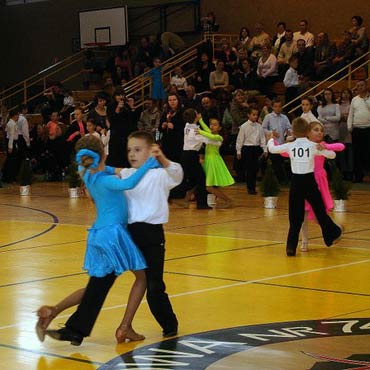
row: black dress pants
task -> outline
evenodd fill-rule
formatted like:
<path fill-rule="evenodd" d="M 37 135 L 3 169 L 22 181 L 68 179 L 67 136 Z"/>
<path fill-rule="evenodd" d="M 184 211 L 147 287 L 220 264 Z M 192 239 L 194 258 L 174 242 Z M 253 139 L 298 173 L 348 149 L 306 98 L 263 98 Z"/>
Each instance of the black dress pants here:
<path fill-rule="evenodd" d="M 289 196 L 289 222 L 290 224 L 287 241 L 287 249 L 295 251 L 297 247 L 299 237 L 299 233 L 304 219 L 304 201 L 307 200 L 311 205 L 321 229 L 324 241 L 327 246 L 329 246 L 341 235 L 341 230 L 339 226 L 335 224 L 326 212 L 324 204 L 316 182 L 313 173 L 306 174 L 292 174 Z"/>
<path fill-rule="evenodd" d="M 256 185 L 257 174 L 259 166 L 259 158 L 263 152 L 262 148 L 259 146 L 242 146 L 242 158 L 241 160 L 245 170 L 245 174 L 247 187 L 248 191 L 255 191 Z"/>
<path fill-rule="evenodd" d="M 103 277 L 90 277 L 82 300 L 77 309 L 66 322 L 66 327 L 77 333 L 81 334 L 85 337 L 90 335 L 95 322 L 107 295 L 117 276 L 113 273 L 112 273 Z"/>
<path fill-rule="evenodd" d="M 199 152 L 191 150 L 183 151 L 181 159 L 181 165 L 183 169 L 184 173 L 184 179 L 181 187 L 183 186 L 185 191 L 189 191 L 195 187 L 196 195 L 196 201 L 198 207 L 202 207 L 207 206 L 207 201 L 206 180 L 205 173 L 199 161 Z"/>
<path fill-rule="evenodd" d="M 166 287 L 163 279 L 163 275 L 165 252 L 165 239 L 162 224 L 157 225 L 145 223 L 135 223 L 127 225 L 133 240 L 143 254 L 147 264 L 146 274 L 147 284 L 147 302 L 154 317 L 162 328 L 164 332 L 170 332 L 177 329 L 178 324 L 176 316 L 173 311 L 170 301 L 166 292 Z"/>

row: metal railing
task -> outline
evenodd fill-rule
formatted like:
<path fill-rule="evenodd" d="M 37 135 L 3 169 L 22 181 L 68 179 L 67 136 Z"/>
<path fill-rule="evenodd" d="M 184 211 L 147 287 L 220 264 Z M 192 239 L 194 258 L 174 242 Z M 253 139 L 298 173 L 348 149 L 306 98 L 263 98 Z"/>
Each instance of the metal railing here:
<path fill-rule="evenodd" d="M 295 102 L 299 102 L 304 96 L 310 95 L 310 92 L 315 97 L 323 93 L 324 90 L 333 87 L 340 82 L 347 79 L 347 85 L 349 89 L 351 89 L 353 80 L 352 79 L 354 73 L 364 67 L 366 66 L 369 74 L 370 63 L 370 51 L 369 51 L 347 65 L 337 71 L 331 75 L 307 90 L 303 93 L 292 100 L 288 103 L 284 105 L 283 110 L 290 106 Z M 290 114 L 297 110 L 300 105 L 296 106 L 287 112 Z M 328 85 L 326 84 L 331 81 L 340 75 L 347 70 L 347 73 L 346 73 Z M 367 79 L 370 79 L 368 74 Z"/>
<path fill-rule="evenodd" d="M 201 41 L 168 59 L 162 64 L 162 81 L 172 77 L 175 67 L 181 67 L 184 71 L 184 77 L 187 78 L 194 76 L 196 73 L 196 62 L 198 55 L 198 47 L 202 45 L 203 41 Z M 148 74 L 149 70 L 131 80 L 125 84 L 123 86 L 127 96 L 135 98 L 135 106 L 139 107 L 143 105 L 146 97 L 151 95 L 152 89 L 152 78 Z"/>
<path fill-rule="evenodd" d="M 68 57 L 25 79 L 0 92 L 0 106 L 4 109 L 10 110 L 17 107 L 21 103 L 27 103 L 43 95 L 48 86 L 48 83 L 58 76 L 58 82 L 64 83 L 76 78 L 84 72 L 83 67 L 83 62 L 85 58 L 84 54 L 85 50 L 81 50 L 81 51 Z M 97 52 L 96 48 L 89 48 Z"/>

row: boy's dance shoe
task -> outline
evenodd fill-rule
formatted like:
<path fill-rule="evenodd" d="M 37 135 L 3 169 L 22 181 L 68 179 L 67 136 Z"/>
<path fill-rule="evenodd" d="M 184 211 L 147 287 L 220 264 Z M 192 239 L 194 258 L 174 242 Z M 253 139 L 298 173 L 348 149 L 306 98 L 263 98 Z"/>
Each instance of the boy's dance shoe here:
<path fill-rule="evenodd" d="M 327 243 L 326 242 L 327 247 L 331 247 L 330 246 L 338 243 L 341 239 L 343 235 L 344 231 L 344 226 L 340 225 L 338 225 L 340 229 L 340 231 L 337 237 Z"/>
<path fill-rule="evenodd" d="M 78 346 L 82 343 L 84 336 L 76 332 L 66 327 L 58 330 L 45 330 L 45 334 L 53 338 L 54 339 L 61 341 L 68 341 L 73 345 Z"/>
<path fill-rule="evenodd" d="M 290 257 L 296 256 L 296 250 L 291 248 L 288 248 L 287 246 L 286 250 L 286 254 L 289 258 Z"/>

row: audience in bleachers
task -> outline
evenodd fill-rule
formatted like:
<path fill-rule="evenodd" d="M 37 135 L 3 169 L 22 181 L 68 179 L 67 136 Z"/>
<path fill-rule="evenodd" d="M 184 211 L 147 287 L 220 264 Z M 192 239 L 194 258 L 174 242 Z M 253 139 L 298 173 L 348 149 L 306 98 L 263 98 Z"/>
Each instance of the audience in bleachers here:
<path fill-rule="evenodd" d="M 247 27 L 242 28 L 235 43 L 222 39 L 220 48 L 215 50 L 206 43 L 199 49 L 197 61 L 191 66 L 196 73 L 187 75 L 189 66 L 176 66 L 169 81 L 163 78 L 163 61 L 185 48 L 185 43 L 178 35 L 166 32 L 160 36 L 142 37 L 137 48 L 127 44 L 104 63 L 88 49 L 84 63 L 83 88 L 100 90 L 88 112 L 79 107 L 72 94 L 58 83 L 50 83 L 44 94 L 44 101 L 41 108 L 45 125 L 35 126 L 29 145 L 34 170 L 46 173 L 46 180 L 60 180 L 70 161 L 76 139 L 86 134 L 92 134 L 101 138 L 109 155 L 107 163 L 116 166 L 127 166 L 124 147 L 129 133 L 137 129 L 151 132 L 157 142 L 161 141 L 164 151 L 169 158 L 176 161 L 180 160 L 183 143 L 183 109 L 192 108 L 201 113 L 206 125 L 214 117 L 223 123 L 224 149 L 220 152 L 233 154 L 235 176 L 238 181 L 244 181 L 245 177 L 236 156 L 235 143 L 241 125 L 247 121 L 247 112 L 250 107 L 259 107 L 258 121 L 268 132 L 273 126 L 279 142 L 286 138 L 290 120 L 281 112 L 283 101 L 275 98 L 276 93 L 287 103 L 293 100 L 317 81 L 326 78 L 369 50 L 368 36 L 361 17 L 353 16 L 351 29 L 344 31 L 343 39 L 336 43 L 330 41 L 327 32 L 320 32 L 316 37 L 308 31 L 308 22 L 304 20 L 299 21 L 299 31 L 293 33 L 284 22 L 279 22 L 273 38 L 265 32 L 261 23 L 257 23 L 251 35 Z M 359 97 L 352 99 L 351 90 L 343 90 L 338 105 L 332 89 L 325 89 L 317 107 L 318 119 L 312 113 L 313 107 L 308 97 L 302 103 L 304 117 L 322 121 L 328 141 L 340 141 L 346 145 L 346 150 L 338 155 L 338 164 L 346 179 L 361 181 L 368 168 L 368 162 L 363 161 L 364 149 L 360 150 L 370 127 L 370 120 L 365 117 L 370 112 L 370 100 L 366 82 L 362 81 L 357 86 Z M 141 110 L 136 109 L 134 99 L 127 99 L 121 86 L 134 77 L 143 74 L 152 79 L 151 90 L 145 90 L 149 96 Z M 219 29 L 214 13 L 210 13 L 201 22 L 202 32 L 208 36 Z M 282 164 L 274 157 L 274 168 L 281 182 L 285 182 Z M 13 153 L 8 151 L 8 162 L 20 159 L 17 145 Z M 4 180 L 11 182 L 16 178 L 5 169 Z M 17 117 L 18 126 L 12 140 L 22 131 Z M 277 133 L 284 120 L 284 133 Z M 75 120 L 70 123 L 69 117 L 73 110 Z M 283 89 L 277 93 L 278 83 Z"/>

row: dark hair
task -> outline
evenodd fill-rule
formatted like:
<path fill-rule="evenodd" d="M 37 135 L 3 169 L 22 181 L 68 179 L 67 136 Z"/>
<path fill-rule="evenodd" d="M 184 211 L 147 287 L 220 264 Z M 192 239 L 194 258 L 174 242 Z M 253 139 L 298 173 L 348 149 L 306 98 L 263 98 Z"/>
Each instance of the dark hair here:
<path fill-rule="evenodd" d="M 336 103 L 335 94 L 334 96 L 334 91 L 330 88 L 325 88 L 322 95 L 322 105 L 323 107 L 327 105 L 327 103 L 326 99 L 324 95 L 325 91 L 329 91 L 331 94 L 332 100 L 331 98 L 332 102 L 330 103 L 334 104 Z"/>
<path fill-rule="evenodd" d="M 182 117 L 184 121 L 190 123 L 194 123 L 196 118 L 197 114 L 196 110 L 191 108 L 189 108 L 185 110 Z"/>
<path fill-rule="evenodd" d="M 289 64 L 293 63 L 294 61 L 298 61 L 298 57 L 296 55 L 292 55 L 289 59 Z"/>
<path fill-rule="evenodd" d="M 18 107 L 18 111 L 20 112 L 25 109 L 28 109 L 27 104 L 20 104 Z"/>
<path fill-rule="evenodd" d="M 306 135 L 308 131 L 309 127 L 308 123 L 304 118 L 298 117 L 292 121 L 292 127 L 293 133 L 302 135 Z"/>
<path fill-rule="evenodd" d="M 125 92 L 123 88 L 121 87 L 117 87 L 114 92 L 113 95 L 113 99 L 116 96 L 120 95 L 124 95 L 125 97 Z"/>
<path fill-rule="evenodd" d="M 304 96 L 301 100 L 301 102 L 305 100 L 309 101 L 312 106 L 314 105 L 314 102 L 312 98 L 308 96 Z"/>
<path fill-rule="evenodd" d="M 253 110 L 254 112 L 254 110 L 258 112 L 259 112 L 259 110 L 257 106 L 252 103 L 248 108 L 247 113 L 248 115 L 252 113 Z"/>
<path fill-rule="evenodd" d="M 248 28 L 247 27 L 243 27 L 240 29 L 239 36 L 240 41 L 242 38 L 242 32 L 244 29 L 247 33 L 248 37 L 250 36 L 250 33 Z"/>
<path fill-rule="evenodd" d="M 19 114 L 19 110 L 14 108 L 15 109 L 11 109 L 9 112 L 9 117 L 13 117 Z"/>
<path fill-rule="evenodd" d="M 355 15 L 355 16 L 352 17 L 352 19 L 356 19 L 356 20 L 358 24 L 358 26 L 361 26 L 363 22 L 363 18 L 360 16 Z"/>
<path fill-rule="evenodd" d="M 342 96 L 343 92 L 347 91 L 349 94 L 349 101 L 351 101 L 353 97 L 352 90 L 348 88 L 344 89 L 343 89 L 340 94 L 339 104 L 343 103 L 342 102 Z"/>
<path fill-rule="evenodd" d="M 284 27 L 285 30 L 286 28 L 286 23 L 282 21 L 280 21 L 279 23 L 278 21 L 277 27 L 281 26 L 280 25 Z"/>
<path fill-rule="evenodd" d="M 99 154 L 101 162 L 104 157 L 104 148 L 102 143 L 101 140 L 93 135 L 88 135 L 90 136 L 85 136 L 78 140 L 75 146 L 75 148 L 76 152 L 77 152 L 82 149 L 88 149 Z M 81 163 L 80 165 L 87 169 L 90 167 L 93 162 L 93 158 L 89 156 L 86 155 L 81 157 Z"/>
<path fill-rule="evenodd" d="M 149 146 L 153 144 L 154 142 L 153 136 L 148 132 L 144 131 L 134 131 L 128 136 L 128 140 L 129 140 L 133 138 L 137 139 L 144 140 Z"/>
<path fill-rule="evenodd" d="M 302 19 L 302 21 L 301 19 L 299 23 L 303 22 L 307 25 L 306 26 L 308 25 L 308 21 L 306 19 Z"/>
<path fill-rule="evenodd" d="M 281 98 L 279 97 L 277 97 L 272 100 L 272 106 L 274 103 L 278 103 L 282 104 L 283 102 Z"/>
<path fill-rule="evenodd" d="M 92 123 L 96 128 L 97 124 L 94 120 L 93 118 L 90 118 L 86 121 L 90 123 Z"/>

